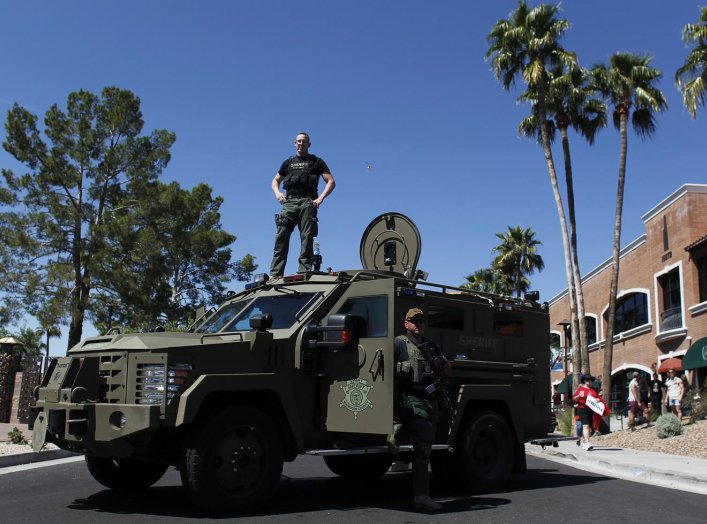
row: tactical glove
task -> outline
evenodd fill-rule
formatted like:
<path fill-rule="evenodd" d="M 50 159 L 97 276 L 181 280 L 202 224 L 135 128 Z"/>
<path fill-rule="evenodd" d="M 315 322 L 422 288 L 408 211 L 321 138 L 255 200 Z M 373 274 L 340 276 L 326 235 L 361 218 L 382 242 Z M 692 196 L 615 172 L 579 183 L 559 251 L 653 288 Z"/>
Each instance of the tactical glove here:
<path fill-rule="evenodd" d="M 430 359 L 430 365 L 433 371 L 438 374 L 441 374 L 443 367 L 447 360 L 442 356 L 436 355 Z"/>

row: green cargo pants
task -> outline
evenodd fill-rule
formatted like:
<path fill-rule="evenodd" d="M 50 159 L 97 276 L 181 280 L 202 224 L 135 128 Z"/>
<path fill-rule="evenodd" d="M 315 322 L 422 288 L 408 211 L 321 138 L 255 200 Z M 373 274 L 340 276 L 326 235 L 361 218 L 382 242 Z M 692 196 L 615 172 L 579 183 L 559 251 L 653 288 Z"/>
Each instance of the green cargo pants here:
<path fill-rule="evenodd" d="M 413 444 L 412 477 L 413 496 L 429 495 L 429 486 L 430 482 L 428 470 L 434 437 L 436 421 L 436 411 L 434 402 L 414 394 L 402 394 L 400 405 L 404 430 L 409 434 Z"/>
<path fill-rule="evenodd" d="M 300 229 L 301 244 L 298 272 L 302 273 L 311 269 L 313 252 L 313 241 L 318 233 L 317 209 L 314 205 L 311 198 L 296 198 L 288 197 L 283 204 L 280 212 L 276 217 L 276 236 L 270 272 L 270 276 L 283 276 L 287 260 L 291 235 L 295 227 Z"/>

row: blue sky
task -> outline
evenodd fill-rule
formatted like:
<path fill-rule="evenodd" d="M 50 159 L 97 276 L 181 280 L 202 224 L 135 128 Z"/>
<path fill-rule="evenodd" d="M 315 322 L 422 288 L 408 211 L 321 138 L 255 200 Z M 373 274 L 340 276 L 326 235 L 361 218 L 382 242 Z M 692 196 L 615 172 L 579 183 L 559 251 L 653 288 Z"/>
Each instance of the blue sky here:
<path fill-rule="evenodd" d="M 269 268 L 274 231 L 273 216 L 279 209 L 269 184 L 281 162 L 293 153 L 293 135 L 304 129 L 312 136 L 311 152 L 325 158 L 337 181 L 337 188 L 320 210 L 320 240 L 325 266 L 341 269 L 359 267 L 359 237 L 371 219 L 390 210 L 411 216 L 421 231 L 423 247 L 419 267 L 430 273 L 430 281 L 458 286 L 468 274 L 490 264 L 496 233 L 519 224 L 536 230 L 547 269 L 530 278 L 545 300 L 566 288 L 559 224 L 542 151 L 533 141 L 517 137 L 516 128 L 529 109 L 514 102 L 520 91 L 504 92 L 483 60 L 489 28 L 516 7 L 517 1 L 470 1 L 301 0 L 124 1 L 119 2 L 3 0 L 0 26 L 3 72 L 0 82 L 0 111 L 3 116 L 15 101 L 40 116 L 54 103 L 64 107 L 68 93 L 82 88 L 97 93 L 107 84 L 129 89 L 141 98 L 146 132 L 160 127 L 177 133 L 170 164 L 161 177 L 188 187 L 206 181 L 223 199 L 222 226 L 239 237 L 232 247 L 235 258 L 251 252 L 264 272 Z M 657 117 L 657 134 L 645 143 L 630 133 L 622 244 L 627 244 L 644 232 L 640 216 L 684 183 L 707 183 L 704 166 L 705 113 L 692 120 L 684 109 L 672 77 L 688 52 L 681 39 L 681 27 L 698 19 L 698 3 L 688 1 L 630 0 L 565 1 L 560 14 L 573 24 L 563 43 L 586 66 L 605 61 L 616 50 L 650 54 L 665 77 L 659 85 L 669 101 L 669 111 Z M 571 136 L 577 203 L 580 263 L 583 274 L 607 259 L 611 252 L 618 157 L 618 133 L 608 127 L 591 147 Z M 0 167 L 23 171 L 3 149 Z M 52 354 L 64 353 L 64 339 L 52 342 Z M 291 250 L 287 271 L 295 271 L 297 252 Z M 554 148 L 558 169 L 562 169 L 561 150 Z"/>

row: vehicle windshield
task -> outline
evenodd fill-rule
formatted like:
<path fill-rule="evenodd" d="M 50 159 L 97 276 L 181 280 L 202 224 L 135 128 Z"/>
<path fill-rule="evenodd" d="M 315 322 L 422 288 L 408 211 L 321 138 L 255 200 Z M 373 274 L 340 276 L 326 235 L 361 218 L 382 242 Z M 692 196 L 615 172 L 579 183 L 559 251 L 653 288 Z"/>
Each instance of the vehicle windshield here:
<path fill-rule="evenodd" d="M 196 333 L 215 333 L 221 331 L 225 325 L 229 322 L 249 303 L 245 300 L 228 304 L 219 309 L 213 316 L 195 330 Z"/>
<path fill-rule="evenodd" d="M 271 329 L 286 329 L 292 326 L 296 319 L 296 314 L 306 306 L 315 295 L 311 293 L 300 293 L 287 295 L 262 296 L 250 302 L 245 301 L 230 304 L 225 306 L 196 331 L 204 333 L 215 333 L 221 331 L 242 331 L 251 330 L 249 321 L 253 316 L 270 314 L 273 318 Z"/>

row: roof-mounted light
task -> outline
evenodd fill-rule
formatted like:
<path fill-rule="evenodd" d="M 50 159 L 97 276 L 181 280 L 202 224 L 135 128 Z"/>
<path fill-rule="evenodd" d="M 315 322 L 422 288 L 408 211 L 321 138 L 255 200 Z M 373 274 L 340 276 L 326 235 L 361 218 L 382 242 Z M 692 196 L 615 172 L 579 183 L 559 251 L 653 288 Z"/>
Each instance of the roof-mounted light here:
<path fill-rule="evenodd" d="M 283 281 L 286 283 L 297 282 L 306 280 L 305 279 L 305 275 L 303 274 L 296 274 L 292 275 L 284 276 Z"/>
<path fill-rule="evenodd" d="M 253 281 L 245 285 L 245 289 L 248 290 L 264 285 L 268 280 L 270 276 L 266 273 L 261 273 L 253 276 Z"/>

